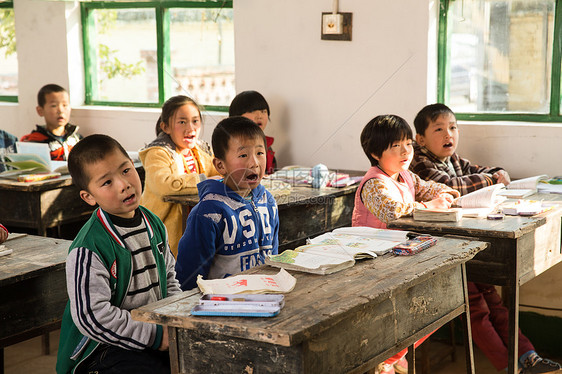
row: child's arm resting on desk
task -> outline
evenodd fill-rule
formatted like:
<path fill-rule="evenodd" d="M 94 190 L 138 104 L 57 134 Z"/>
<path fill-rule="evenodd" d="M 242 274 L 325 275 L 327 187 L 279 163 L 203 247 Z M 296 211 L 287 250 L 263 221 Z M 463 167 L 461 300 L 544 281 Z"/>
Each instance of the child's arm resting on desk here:
<path fill-rule="evenodd" d="M 189 290 L 197 287 L 197 275 L 201 274 L 206 280 L 216 252 L 216 239 L 219 234 L 222 238 L 222 233 L 218 225 L 223 216 L 219 214 L 214 215 L 210 213 L 204 214 L 199 213 L 200 210 L 196 208 L 189 214 L 185 231 L 179 242 L 178 249 L 178 254 L 176 264 L 176 273 L 182 290 Z M 220 220 L 215 223 L 215 219 Z"/>
<path fill-rule="evenodd" d="M 422 207 L 422 204 L 418 203 L 405 203 L 395 200 L 390 194 L 387 187 L 383 181 L 377 178 L 373 178 L 364 183 L 361 193 L 361 196 L 363 203 L 367 209 L 381 221 L 385 223 L 398 219 L 403 216 L 412 214 L 415 207 Z"/>
<path fill-rule="evenodd" d="M 431 181 L 425 181 L 417 175 L 412 173 L 412 176 L 414 181 L 415 193 L 415 197 L 416 201 L 426 201 L 430 202 L 436 199 L 443 198 L 449 202 L 449 206 L 453 199 L 459 197 L 460 193 L 456 190 L 455 190 L 444 184 Z M 431 206 L 436 208 L 438 206 Z"/>
<path fill-rule="evenodd" d="M 498 177 L 496 175 L 502 168 L 494 168 L 480 167 L 476 165 L 471 165 L 468 160 L 461 158 L 458 159 L 458 166 L 462 171 L 462 176 L 454 177 L 450 176 L 447 172 L 438 168 L 437 165 L 430 160 L 422 157 L 416 162 L 413 161 L 410 169 L 422 179 L 427 181 L 431 180 L 440 183 L 444 184 L 458 191 L 463 195 L 475 191 L 484 187 L 498 183 Z"/>
<path fill-rule="evenodd" d="M 98 256 L 93 252 L 83 247 L 71 249 L 66 261 L 66 278 L 72 318 L 75 324 L 82 334 L 96 341 L 132 350 L 142 350 L 147 348 L 158 349 L 162 343 L 163 330 L 162 326 L 133 320 L 129 311 L 111 304 L 110 273 Z"/>

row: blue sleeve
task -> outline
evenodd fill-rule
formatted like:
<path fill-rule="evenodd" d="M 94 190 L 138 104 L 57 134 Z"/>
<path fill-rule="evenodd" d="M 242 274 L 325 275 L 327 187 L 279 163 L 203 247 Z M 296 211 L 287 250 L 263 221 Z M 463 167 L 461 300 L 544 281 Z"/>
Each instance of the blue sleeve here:
<path fill-rule="evenodd" d="M 180 284 L 181 289 L 185 291 L 197 287 L 197 277 L 200 273 L 206 280 L 216 251 L 216 238 L 219 231 L 218 224 L 214 222 L 210 215 L 208 216 L 201 213 L 199 209 L 194 209 L 188 216 L 185 232 L 179 242 L 178 249 L 178 254 L 176 262 L 176 276 Z"/>
<path fill-rule="evenodd" d="M 278 254 L 279 240 L 278 238 L 280 221 L 279 220 L 279 212 L 278 207 L 272 195 L 271 198 L 273 200 L 273 204 L 274 204 L 272 209 L 274 212 L 272 226 L 274 230 L 274 234 L 272 244 L 272 254 Z"/>

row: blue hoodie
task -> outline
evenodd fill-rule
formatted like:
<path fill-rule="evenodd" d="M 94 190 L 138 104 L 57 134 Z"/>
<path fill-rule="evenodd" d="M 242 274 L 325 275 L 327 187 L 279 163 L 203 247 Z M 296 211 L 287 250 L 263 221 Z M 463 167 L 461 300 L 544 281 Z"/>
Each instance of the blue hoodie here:
<path fill-rule="evenodd" d="M 276 202 L 272 195 L 261 184 L 250 192 L 251 200 L 242 197 L 220 181 L 209 179 L 197 184 L 200 201 L 191 211 L 187 220 L 186 230 L 179 242 L 176 266 L 176 273 L 182 289 L 187 290 L 197 287 L 196 280 L 199 273 L 206 279 L 220 279 L 241 272 L 263 263 L 266 255 L 278 253 L 278 238 L 279 220 Z"/>

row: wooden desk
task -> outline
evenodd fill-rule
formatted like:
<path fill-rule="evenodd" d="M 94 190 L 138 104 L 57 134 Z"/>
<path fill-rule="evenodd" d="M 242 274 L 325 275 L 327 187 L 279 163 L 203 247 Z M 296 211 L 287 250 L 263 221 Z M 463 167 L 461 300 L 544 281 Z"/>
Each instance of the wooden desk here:
<path fill-rule="evenodd" d="M 503 287 L 503 296 L 509 311 L 510 330 L 509 358 L 508 373 L 517 373 L 519 312 L 519 286 L 530 280 L 556 264 L 562 261 L 561 246 L 561 224 L 562 208 L 558 207 L 543 214 L 528 218 L 524 217 L 508 216 L 503 220 L 490 220 L 479 218 L 463 218 L 458 222 L 429 222 L 415 221 L 410 217 L 400 219 L 389 224 L 389 228 L 418 231 L 438 235 L 449 235 L 467 237 L 488 242 L 492 245 L 485 251 L 481 252 L 466 264 L 469 281 L 498 285 Z M 562 196 L 553 194 L 534 194 L 527 199 L 562 201 Z"/>
<path fill-rule="evenodd" d="M 1 363 L 0 368 L 3 372 L 3 348 L 59 328 L 66 303 L 68 299 L 66 288 L 65 261 L 71 242 L 66 240 L 30 235 L 13 238 L 4 243 L 7 247 L 13 249 L 13 254 L 0 257 L 0 353 Z M 11 238 L 19 234 L 10 234 Z"/>
<path fill-rule="evenodd" d="M 360 261 L 354 267 L 326 276 L 295 272 L 291 272 L 297 279 L 296 289 L 285 295 L 285 306 L 277 317 L 269 318 L 195 317 L 190 315 L 190 311 L 201 295 L 191 290 L 132 311 L 133 318 L 169 326 L 170 352 L 173 373 L 233 372 L 240 373 L 363 373 L 459 315 L 468 312 L 468 303 L 464 263 L 489 244 L 481 242 L 440 238 L 436 245 L 414 256 L 394 256 L 389 254 L 370 260 Z M 474 373 L 470 325 L 466 326 L 467 372 Z M 277 273 L 278 269 L 262 266 L 249 271 L 265 274 Z M 415 365 L 410 362 L 411 373 Z"/>
<path fill-rule="evenodd" d="M 278 207 L 280 224 L 279 233 L 279 250 L 292 249 L 306 243 L 306 238 L 316 236 L 340 227 L 351 226 L 351 220 L 354 204 L 355 192 L 358 186 L 357 184 L 348 187 L 315 189 L 308 187 L 293 187 L 290 194 L 283 195 L 276 197 Z M 191 208 L 199 202 L 198 195 L 172 195 L 164 197 L 164 201 L 183 204 L 183 214 L 184 229 L 187 216 Z"/>
<path fill-rule="evenodd" d="M 42 181 L 25 183 L 6 179 L 0 179 L 0 222 L 6 226 L 32 229 L 37 230 L 37 235 L 46 236 L 47 229 L 71 222 L 85 221 L 96 208 L 89 205 L 80 198 L 78 189 L 73 183 L 70 175 L 64 175 L 59 178 Z M 144 169 L 140 165 L 136 168 L 142 181 L 144 177 Z"/>

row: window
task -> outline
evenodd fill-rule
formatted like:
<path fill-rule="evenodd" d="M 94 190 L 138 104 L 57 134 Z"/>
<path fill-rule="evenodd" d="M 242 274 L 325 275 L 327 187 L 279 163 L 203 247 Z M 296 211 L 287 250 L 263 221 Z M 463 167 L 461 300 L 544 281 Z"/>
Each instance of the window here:
<path fill-rule="evenodd" d="M 13 3 L 11 2 L 0 2 L 0 101 L 17 102 L 18 88 L 18 66 L 16 50 L 15 28 L 14 19 Z"/>
<path fill-rule="evenodd" d="M 208 109 L 226 110 L 235 94 L 234 83 L 234 39 L 232 1 L 218 0 L 201 1 L 154 1 L 133 3 L 121 2 L 82 2 L 85 57 L 86 85 L 86 104 L 146 106 L 161 106 L 168 97 L 180 94 L 189 96 Z"/>
<path fill-rule="evenodd" d="M 438 89 L 439 101 L 448 104 L 460 119 L 562 121 L 560 110 L 560 70 L 561 66 L 559 18 L 561 10 L 555 6 L 556 0 L 441 0 L 439 32 Z"/>

